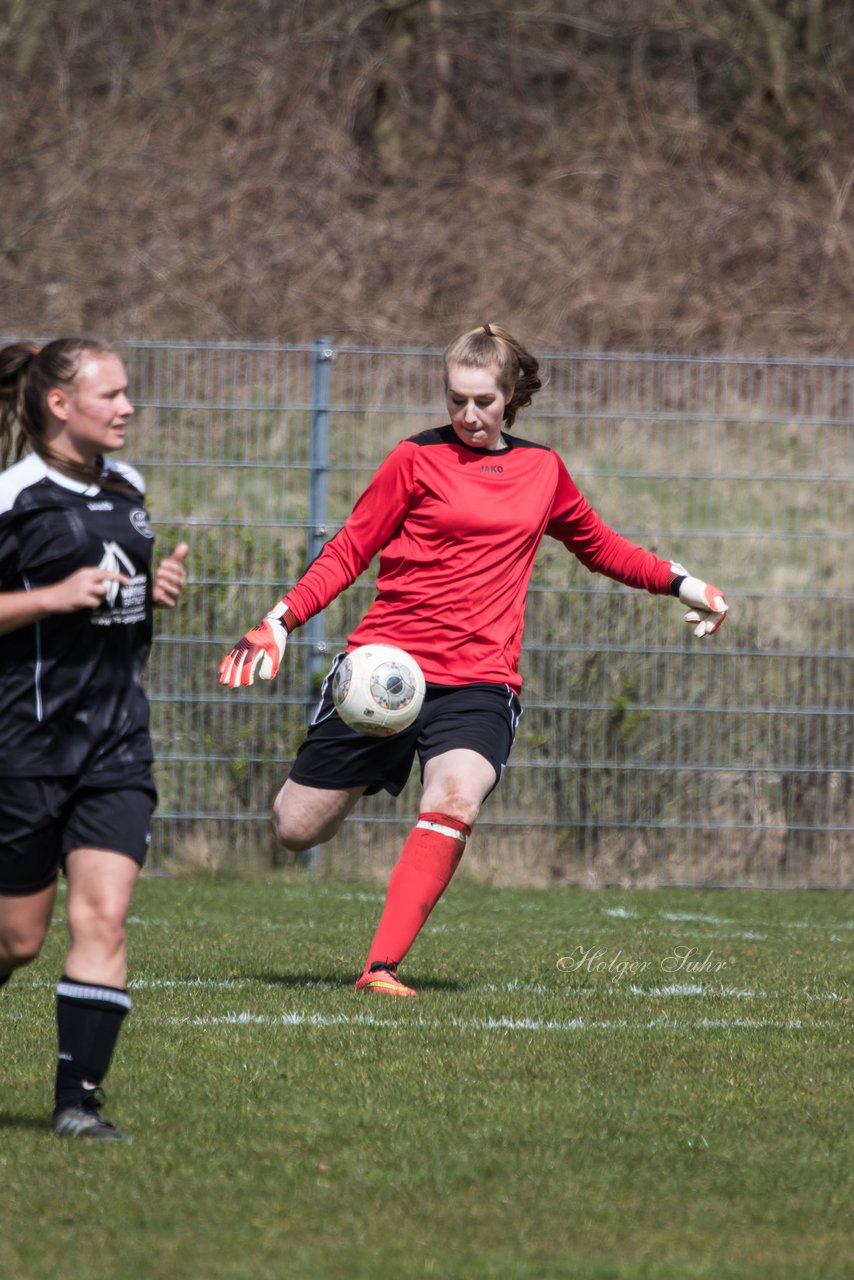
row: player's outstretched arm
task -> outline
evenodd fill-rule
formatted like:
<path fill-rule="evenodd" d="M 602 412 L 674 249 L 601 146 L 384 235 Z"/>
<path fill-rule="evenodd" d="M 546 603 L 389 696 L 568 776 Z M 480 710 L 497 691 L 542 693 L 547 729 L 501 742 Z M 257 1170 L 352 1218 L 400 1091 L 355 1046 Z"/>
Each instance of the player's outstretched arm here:
<path fill-rule="evenodd" d="M 693 627 L 695 636 L 699 638 L 715 633 L 722 624 L 728 611 L 728 606 L 724 596 L 719 588 L 690 575 L 681 565 L 675 563 L 670 565 L 674 575 L 673 590 L 678 589 L 678 599 L 690 608 L 685 615 L 684 621 Z"/>
<path fill-rule="evenodd" d="M 233 688 L 252 685 L 257 675 L 259 679 L 270 680 L 276 676 L 284 654 L 289 631 L 295 620 L 283 599 L 254 627 L 237 642 L 218 665 L 219 683 Z"/>

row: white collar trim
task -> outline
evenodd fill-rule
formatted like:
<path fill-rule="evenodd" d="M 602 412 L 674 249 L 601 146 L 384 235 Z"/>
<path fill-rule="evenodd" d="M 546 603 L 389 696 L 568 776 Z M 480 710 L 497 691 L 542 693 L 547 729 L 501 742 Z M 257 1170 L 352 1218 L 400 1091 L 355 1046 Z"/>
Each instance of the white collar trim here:
<path fill-rule="evenodd" d="M 46 469 L 46 475 L 55 483 L 69 490 L 85 496 L 94 496 L 100 493 L 100 486 L 96 484 L 87 484 L 76 480 L 56 470 L 48 465 Z"/>

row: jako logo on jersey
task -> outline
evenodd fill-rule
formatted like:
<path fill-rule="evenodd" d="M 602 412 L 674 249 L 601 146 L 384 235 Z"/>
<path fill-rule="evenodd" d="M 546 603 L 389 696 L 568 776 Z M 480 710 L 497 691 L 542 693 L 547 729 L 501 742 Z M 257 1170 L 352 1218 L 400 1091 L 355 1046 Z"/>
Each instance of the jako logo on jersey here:
<path fill-rule="evenodd" d="M 490 474 L 503 473 L 503 466 L 499 465 L 493 465 L 483 464 L 481 467 L 481 472 Z"/>
<path fill-rule="evenodd" d="M 93 502 L 87 503 L 87 506 L 90 511 L 113 511 L 113 504 L 108 501 L 102 501 L 100 502 Z"/>
<path fill-rule="evenodd" d="M 154 535 L 149 524 L 147 512 L 142 509 L 134 509 L 130 514 L 130 520 L 132 525 L 136 531 L 146 538 L 153 539 Z"/>
<path fill-rule="evenodd" d="M 115 541 L 103 542 L 104 554 L 99 564 L 99 568 L 112 573 L 121 573 L 131 578 L 135 576 L 136 572 L 135 566 Z M 105 604 L 111 608 L 115 605 L 122 585 L 117 581 L 111 581 L 106 584 Z"/>

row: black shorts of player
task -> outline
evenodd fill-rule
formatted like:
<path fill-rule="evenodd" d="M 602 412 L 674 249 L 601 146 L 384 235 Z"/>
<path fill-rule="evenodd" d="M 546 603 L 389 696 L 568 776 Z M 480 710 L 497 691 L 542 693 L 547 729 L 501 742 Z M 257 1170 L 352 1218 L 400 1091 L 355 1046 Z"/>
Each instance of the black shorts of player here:
<path fill-rule="evenodd" d="M 77 848 L 103 849 L 124 854 L 143 866 L 150 841 L 151 820 L 158 798 L 149 770 L 142 770 L 132 783 L 106 787 L 92 786 L 78 778 L 20 778 L 0 780 L 0 894 L 21 895 L 36 893 L 53 883 L 64 866 L 66 855 Z"/>
<path fill-rule="evenodd" d="M 299 749 L 289 779 L 306 786 L 334 790 L 364 787 L 368 796 L 384 789 L 396 797 L 406 784 L 417 753 L 422 772 L 427 761 L 450 750 L 463 748 L 477 752 L 488 760 L 495 770 L 497 786 L 509 757 L 521 711 L 518 697 L 506 684 L 476 683 L 458 686 L 427 684 L 423 708 L 412 726 L 391 737 L 377 738 L 357 733 L 344 724 L 335 711 L 331 696 L 332 676 L 343 655 L 339 654 L 323 685 L 320 699 L 305 739 Z"/>

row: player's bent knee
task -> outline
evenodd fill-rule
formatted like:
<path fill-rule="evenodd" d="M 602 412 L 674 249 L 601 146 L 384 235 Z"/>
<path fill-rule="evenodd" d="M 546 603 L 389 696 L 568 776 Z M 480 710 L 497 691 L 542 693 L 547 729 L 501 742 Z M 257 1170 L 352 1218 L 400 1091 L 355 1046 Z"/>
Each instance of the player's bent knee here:
<path fill-rule="evenodd" d="M 304 852 L 318 843 L 322 843 L 328 836 L 303 829 L 293 823 L 286 814 L 275 808 L 272 817 L 272 824 L 275 837 L 278 843 L 289 852 L 296 853 Z"/>
<path fill-rule="evenodd" d="M 272 818 L 273 830 L 278 843 L 285 849 L 293 853 L 302 853 L 317 845 L 326 843 L 334 837 L 341 825 L 340 819 L 320 825 L 305 826 L 275 809 Z"/>
<path fill-rule="evenodd" d="M 272 817 L 273 830 L 278 843 L 291 852 L 300 853 L 331 840 L 339 830 L 345 818 L 355 805 L 363 792 L 362 787 L 346 791 L 328 791 L 302 786 L 289 781 L 284 784 L 274 803 Z"/>
<path fill-rule="evenodd" d="M 17 935 L 0 940 L 0 967 L 7 970 L 24 967 L 37 959 L 41 951 L 45 935 Z"/>
<path fill-rule="evenodd" d="M 314 842 L 305 838 L 299 838 L 293 833 L 279 825 L 274 817 L 272 823 L 275 837 L 279 845 L 289 852 L 296 853 L 304 852 L 311 847 Z"/>

